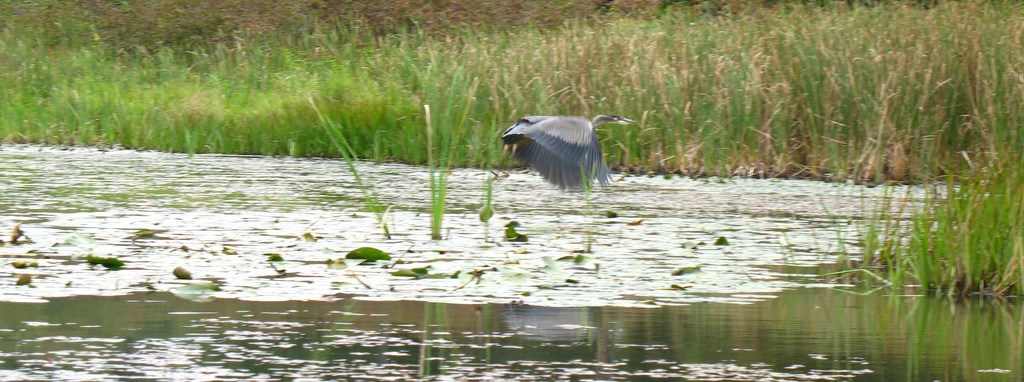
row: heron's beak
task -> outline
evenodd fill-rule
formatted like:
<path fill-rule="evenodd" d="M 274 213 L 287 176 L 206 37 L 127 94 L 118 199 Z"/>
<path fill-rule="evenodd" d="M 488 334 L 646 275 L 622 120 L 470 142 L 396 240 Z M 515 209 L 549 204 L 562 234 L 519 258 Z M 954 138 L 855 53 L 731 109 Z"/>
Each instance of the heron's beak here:
<path fill-rule="evenodd" d="M 639 125 L 640 123 L 634 120 L 627 118 L 623 117 L 620 121 L 617 122 L 620 124 L 634 124 Z"/>

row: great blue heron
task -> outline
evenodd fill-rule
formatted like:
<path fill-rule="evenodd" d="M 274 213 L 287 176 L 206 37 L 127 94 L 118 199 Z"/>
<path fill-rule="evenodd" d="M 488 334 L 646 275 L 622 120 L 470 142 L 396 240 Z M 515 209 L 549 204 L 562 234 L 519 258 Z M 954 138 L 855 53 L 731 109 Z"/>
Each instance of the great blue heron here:
<path fill-rule="evenodd" d="M 525 116 L 504 132 L 502 136 L 503 142 L 511 148 L 514 156 L 536 170 L 549 182 L 564 190 L 568 189 L 577 190 L 590 185 L 593 180 L 597 180 L 604 187 L 610 182 L 610 170 L 604 161 L 595 128 L 605 123 L 638 124 L 633 120 L 614 114 L 596 116 L 592 121 L 581 117 L 569 116 Z"/>

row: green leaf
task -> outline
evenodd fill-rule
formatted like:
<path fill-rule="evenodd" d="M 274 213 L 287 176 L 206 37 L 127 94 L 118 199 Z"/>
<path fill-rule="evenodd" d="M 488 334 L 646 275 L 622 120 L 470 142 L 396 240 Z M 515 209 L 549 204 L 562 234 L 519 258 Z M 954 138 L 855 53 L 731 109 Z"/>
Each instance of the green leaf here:
<path fill-rule="evenodd" d="M 616 218 L 619 216 L 615 211 L 607 210 L 609 211 L 605 211 L 605 216 L 608 218 Z"/>
<path fill-rule="evenodd" d="M 689 274 L 696 273 L 701 271 L 701 266 L 698 265 L 696 266 L 683 267 L 676 270 L 671 274 L 674 276 L 679 276 Z"/>
<path fill-rule="evenodd" d="M 317 239 L 313 234 L 309 232 L 306 232 L 299 236 L 299 240 L 307 242 L 315 242 L 318 240 Z"/>
<path fill-rule="evenodd" d="M 421 278 L 428 275 L 429 267 L 419 267 L 421 268 L 403 269 L 396 270 L 391 273 L 393 276 Z"/>
<path fill-rule="evenodd" d="M 526 235 L 519 233 L 514 229 L 520 225 L 517 221 L 511 221 L 505 225 L 506 229 L 505 232 L 506 240 L 516 242 L 525 242 L 529 240 Z"/>
<path fill-rule="evenodd" d="M 210 296 L 210 292 L 216 291 L 220 290 L 219 286 L 209 281 L 197 281 L 187 285 L 181 286 L 173 291 L 174 295 L 181 298 L 193 301 L 204 302 L 208 302 L 213 300 L 213 296 Z"/>
<path fill-rule="evenodd" d="M 238 254 L 237 251 L 231 248 L 224 246 L 221 251 L 223 254 L 232 255 L 236 255 Z"/>
<path fill-rule="evenodd" d="M 87 262 L 91 265 L 101 265 L 108 269 L 115 270 L 119 269 L 125 265 L 125 263 L 115 257 L 101 257 L 92 255 L 88 255 L 86 258 Z"/>
<path fill-rule="evenodd" d="M 391 260 L 391 256 L 388 254 L 378 249 L 371 247 L 361 247 L 349 252 L 345 257 L 347 259 L 361 259 L 366 261 Z"/>
<path fill-rule="evenodd" d="M 669 289 L 676 290 L 681 290 L 679 291 L 685 290 L 690 288 L 690 286 L 681 286 L 677 284 L 673 284 L 671 285 L 670 285 Z"/>
<path fill-rule="evenodd" d="M 719 246 L 726 246 L 730 244 L 728 240 L 723 236 L 719 236 L 714 243 L 714 245 Z"/>
<path fill-rule="evenodd" d="M 20 286 L 24 285 L 28 285 L 31 284 L 32 279 L 32 275 L 24 274 L 19 276 L 18 280 L 16 281 L 16 285 Z"/>
<path fill-rule="evenodd" d="M 264 254 L 268 257 L 268 261 L 279 262 L 284 260 L 282 256 L 280 254 L 276 253 L 266 253 L 268 254 Z"/>

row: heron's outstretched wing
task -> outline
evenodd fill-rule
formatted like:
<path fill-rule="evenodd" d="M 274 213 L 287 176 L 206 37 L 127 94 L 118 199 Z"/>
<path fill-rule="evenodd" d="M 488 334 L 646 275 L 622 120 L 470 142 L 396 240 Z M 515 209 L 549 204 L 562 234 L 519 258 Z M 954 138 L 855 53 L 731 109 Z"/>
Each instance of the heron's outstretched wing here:
<path fill-rule="evenodd" d="M 579 117 L 547 116 L 528 116 L 523 118 L 505 132 L 502 137 L 505 143 L 516 145 L 514 156 L 538 171 L 548 181 L 563 189 L 581 189 L 584 185 L 584 179 L 591 180 L 596 179 L 603 185 L 607 185 L 610 179 L 610 170 L 604 162 L 597 137 L 590 127 L 590 121 Z"/>

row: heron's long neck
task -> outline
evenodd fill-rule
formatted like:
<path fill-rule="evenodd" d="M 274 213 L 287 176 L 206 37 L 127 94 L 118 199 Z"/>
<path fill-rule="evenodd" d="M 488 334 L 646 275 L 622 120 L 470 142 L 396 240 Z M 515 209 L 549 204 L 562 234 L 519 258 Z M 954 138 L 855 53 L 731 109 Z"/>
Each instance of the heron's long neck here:
<path fill-rule="evenodd" d="M 597 115 L 592 121 L 592 128 L 595 129 L 600 125 L 605 123 L 611 121 L 611 118 L 605 115 Z"/>

